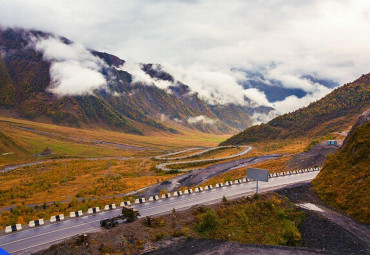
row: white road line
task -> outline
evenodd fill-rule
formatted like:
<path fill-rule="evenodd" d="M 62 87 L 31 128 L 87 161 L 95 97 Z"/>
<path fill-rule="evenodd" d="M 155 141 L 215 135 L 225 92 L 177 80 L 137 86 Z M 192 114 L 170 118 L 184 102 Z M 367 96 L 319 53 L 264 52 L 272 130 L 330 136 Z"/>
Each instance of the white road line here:
<path fill-rule="evenodd" d="M 75 234 L 71 235 L 61 238 L 56 239 L 42 243 L 35 245 L 25 248 L 20 249 L 15 251 L 11 251 L 12 253 L 16 253 L 24 250 L 28 250 L 28 249 L 32 248 L 46 244 L 57 241 L 69 238 L 70 237 L 75 236 Z M 86 233 L 92 232 L 101 228 L 94 228 L 94 229 L 86 231 L 83 232 Z"/>
<path fill-rule="evenodd" d="M 178 208 L 182 208 L 180 203 L 186 203 L 190 201 L 194 200 L 192 196 L 187 197 L 183 195 L 178 197 L 178 199 L 174 198 L 174 197 L 168 200 L 164 199 L 159 200 L 152 203 L 148 203 L 134 206 L 141 208 L 143 212 L 154 210 L 160 207 L 166 206 L 170 207 L 177 204 Z M 101 220 L 101 218 L 97 219 L 99 220 L 94 220 L 79 224 L 47 232 L 13 241 L 1 244 L 2 245 L 7 245 L 18 242 L 45 235 L 52 233 L 58 232 L 77 227 L 84 225 L 92 224 Z M 231 195 L 236 196 L 244 194 L 251 191 L 249 189 L 254 187 L 248 187 L 250 182 L 247 183 L 243 183 L 239 185 L 232 185 L 228 187 L 224 187 L 221 189 L 218 188 L 210 190 L 211 191 L 223 190 L 227 188 L 231 189 L 234 187 L 239 188 L 244 185 L 249 190 L 242 190 L 242 193 Z M 205 199 L 209 195 L 206 190 L 205 192 L 198 193 L 197 196 L 200 199 Z M 155 203 L 159 203 L 159 201 L 167 202 L 166 204 L 161 204 L 155 205 Z M 86 220 L 91 218 L 86 216 L 80 219 Z M 264 188 L 267 189 L 271 189 L 276 188 L 272 186 Z M 27 231 L 36 230 L 34 229 L 30 229 L 19 233 L 24 233 Z M 293 183 L 289 182 L 280 185 L 288 185 Z M 55 226 L 55 224 L 51 224 L 44 227 Z M 278 179 L 276 177 L 274 181 L 272 178 L 270 182 L 273 182 Z M 65 221 L 58 224 L 62 224 L 69 221 Z M 211 201 L 218 200 L 218 198 L 216 198 Z M 13 235 L 20 234 L 18 233 L 14 233 Z M 118 211 L 118 209 L 110 212 Z M 100 229 L 100 227 L 93 229 Z M 54 241 L 50 241 L 46 243 L 53 242 Z M 5 235 L 8 237 L 11 235 Z M 104 215 L 102 214 L 96 214 L 99 215 Z M 170 200 L 174 201 L 168 202 Z M 188 205 L 184 207 L 189 207 Z M 76 218 L 72 220 L 77 220 Z M 25 249 L 32 248 L 30 247 Z M 170 210 L 166 210 L 166 212 Z M 306 180 L 301 180 L 304 181 Z"/>
<path fill-rule="evenodd" d="M 20 239 L 6 243 L 1 244 L 2 246 L 7 245 L 18 242 L 26 240 L 37 237 L 45 235 L 52 233 L 58 232 L 60 231 L 69 229 L 77 227 L 84 225 L 93 223 L 101 220 L 99 219 L 100 220 L 90 221 L 82 224 L 76 225 L 73 226 L 60 229 L 47 232 L 41 234 L 35 235 L 28 237 Z"/>

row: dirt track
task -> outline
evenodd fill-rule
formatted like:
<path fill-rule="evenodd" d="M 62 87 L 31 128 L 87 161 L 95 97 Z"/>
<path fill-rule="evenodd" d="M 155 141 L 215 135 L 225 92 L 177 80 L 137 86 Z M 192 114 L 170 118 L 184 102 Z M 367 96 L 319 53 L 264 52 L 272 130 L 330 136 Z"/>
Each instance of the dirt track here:
<path fill-rule="evenodd" d="M 160 183 L 154 185 L 145 190 L 141 195 L 146 197 L 154 195 L 159 194 L 162 189 L 164 189 L 168 192 L 176 190 L 181 187 L 190 187 L 198 185 L 208 180 L 213 177 L 221 174 L 231 170 L 235 168 L 244 166 L 271 159 L 280 157 L 280 154 L 272 154 L 258 157 L 254 157 L 243 159 L 241 159 L 229 162 L 216 164 L 203 169 L 195 170 L 191 172 Z"/>

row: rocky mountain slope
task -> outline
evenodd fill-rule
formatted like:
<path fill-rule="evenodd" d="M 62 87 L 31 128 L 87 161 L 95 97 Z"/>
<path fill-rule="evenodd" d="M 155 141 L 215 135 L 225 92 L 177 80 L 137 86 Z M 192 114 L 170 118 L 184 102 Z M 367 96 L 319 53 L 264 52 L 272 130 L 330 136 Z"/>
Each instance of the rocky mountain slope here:
<path fill-rule="evenodd" d="M 331 205 L 343 211 L 358 220 L 368 224 L 370 223 L 370 207 L 369 203 L 370 199 L 370 177 L 369 173 L 370 159 L 370 110 L 366 110 L 356 122 L 348 135 L 344 141 L 342 147 L 333 155 L 328 157 L 324 165 L 322 170 L 319 174 L 313 181 L 314 188 L 322 199 Z"/>
<path fill-rule="evenodd" d="M 268 139 L 280 139 L 302 137 L 315 137 L 325 135 L 330 132 L 339 131 L 350 126 L 362 112 L 370 106 L 370 73 L 362 76 L 353 82 L 344 85 L 336 89 L 323 98 L 305 107 L 290 113 L 279 116 L 264 124 L 253 126 L 223 142 L 221 145 L 240 144 L 262 141 Z"/>
<path fill-rule="evenodd" d="M 142 70 L 154 80 L 170 82 L 172 85 L 165 89 L 146 83 L 133 81 L 133 76 L 119 67 L 126 61 L 107 53 L 89 50 L 90 53 L 105 63 L 101 72 L 107 81 L 107 89 L 96 89 L 92 94 L 58 96 L 49 90 L 52 78 L 50 72 L 53 62 L 46 59 L 42 52 L 36 49 L 34 42 L 38 40 L 53 38 L 62 42 L 66 45 L 74 44 L 65 38 L 38 31 L 31 31 L 20 29 L 0 28 L 0 110 L 5 114 L 43 122 L 50 122 L 62 125 L 82 127 L 100 127 L 138 134 L 144 134 L 154 130 L 170 132 L 178 132 L 172 126 L 181 125 L 206 132 L 219 133 L 234 133 L 253 124 L 253 114 L 267 114 L 273 110 L 269 107 L 228 104 L 212 104 L 201 98 L 186 85 L 174 79 L 170 74 L 163 71 L 160 65 L 146 64 L 141 65 Z"/>

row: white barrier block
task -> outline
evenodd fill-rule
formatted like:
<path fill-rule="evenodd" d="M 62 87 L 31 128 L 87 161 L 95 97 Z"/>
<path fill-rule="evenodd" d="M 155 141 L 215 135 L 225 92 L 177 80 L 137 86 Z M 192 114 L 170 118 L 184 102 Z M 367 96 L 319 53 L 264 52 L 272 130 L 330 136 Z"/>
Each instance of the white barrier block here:
<path fill-rule="evenodd" d="M 207 190 L 211 190 L 213 186 L 211 185 L 207 185 L 207 187 L 206 185 L 204 189 Z"/>
<path fill-rule="evenodd" d="M 72 218 L 79 217 L 83 215 L 82 210 L 80 210 L 78 211 L 70 212 L 70 217 Z"/>
<path fill-rule="evenodd" d="M 182 191 L 177 191 L 173 193 L 173 196 L 181 196 L 183 194 Z"/>
<path fill-rule="evenodd" d="M 232 184 L 232 182 L 230 181 L 228 181 L 226 182 L 225 183 L 226 186 L 231 186 Z"/>
<path fill-rule="evenodd" d="M 184 194 L 189 194 L 193 193 L 192 189 L 186 189 L 184 192 Z"/>
<path fill-rule="evenodd" d="M 163 199 L 166 198 L 170 198 L 171 196 L 171 194 L 169 193 L 165 194 L 162 194 L 161 198 Z"/>
<path fill-rule="evenodd" d="M 29 227 L 32 227 L 44 225 L 44 220 L 42 219 L 37 219 L 39 220 L 35 220 L 29 221 Z"/>
<path fill-rule="evenodd" d="M 61 215 L 51 216 L 50 221 L 51 223 L 64 220 L 64 214 L 59 214 Z"/>
<path fill-rule="evenodd" d="M 145 198 L 139 198 L 135 200 L 135 204 L 138 204 L 145 203 Z"/>
<path fill-rule="evenodd" d="M 97 213 L 100 212 L 100 208 L 99 207 L 95 207 L 93 208 L 89 208 L 87 212 L 89 214 Z"/>
<path fill-rule="evenodd" d="M 104 210 L 111 210 L 116 209 L 116 205 L 115 204 L 111 204 L 109 205 L 105 205 Z"/>
<path fill-rule="evenodd" d="M 221 183 L 217 183 L 215 186 L 218 188 L 223 187 L 223 184 Z"/>
<path fill-rule="evenodd" d="M 18 231 L 22 230 L 22 225 L 20 224 L 14 224 L 16 225 L 6 226 L 5 231 L 5 233 L 9 233 Z"/>
<path fill-rule="evenodd" d="M 149 197 L 149 201 L 155 201 L 159 199 L 158 195 L 153 196 Z"/>
<path fill-rule="evenodd" d="M 201 187 L 197 187 L 196 189 L 195 187 L 195 192 L 199 192 L 203 191 L 203 188 Z"/>
<path fill-rule="evenodd" d="M 242 181 L 241 179 L 238 179 L 234 181 L 235 184 L 239 184 L 243 182 Z"/>
<path fill-rule="evenodd" d="M 130 206 L 131 204 L 131 202 L 129 201 L 123 201 L 125 202 L 121 202 L 120 205 L 121 207 L 126 206 Z"/>

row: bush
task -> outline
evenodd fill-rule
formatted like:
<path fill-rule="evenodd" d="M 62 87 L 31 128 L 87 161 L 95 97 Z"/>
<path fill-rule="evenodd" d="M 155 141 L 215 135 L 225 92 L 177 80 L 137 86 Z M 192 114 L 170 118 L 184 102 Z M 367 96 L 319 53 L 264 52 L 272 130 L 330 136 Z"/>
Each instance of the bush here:
<path fill-rule="evenodd" d="M 215 229 L 219 223 L 216 214 L 210 209 L 209 208 L 203 217 L 201 222 L 199 226 L 199 231 L 202 232 L 211 231 Z"/>

